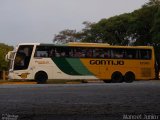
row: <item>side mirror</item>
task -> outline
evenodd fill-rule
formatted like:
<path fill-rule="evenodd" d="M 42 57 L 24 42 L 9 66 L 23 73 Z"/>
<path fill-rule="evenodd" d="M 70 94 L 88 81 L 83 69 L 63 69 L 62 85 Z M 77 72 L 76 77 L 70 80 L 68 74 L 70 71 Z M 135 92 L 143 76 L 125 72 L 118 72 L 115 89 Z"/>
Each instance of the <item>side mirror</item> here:
<path fill-rule="evenodd" d="M 13 60 L 14 58 L 15 52 L 14 51 L 10 51 L 6 54 L 5 59 L 5 61 Z"/>

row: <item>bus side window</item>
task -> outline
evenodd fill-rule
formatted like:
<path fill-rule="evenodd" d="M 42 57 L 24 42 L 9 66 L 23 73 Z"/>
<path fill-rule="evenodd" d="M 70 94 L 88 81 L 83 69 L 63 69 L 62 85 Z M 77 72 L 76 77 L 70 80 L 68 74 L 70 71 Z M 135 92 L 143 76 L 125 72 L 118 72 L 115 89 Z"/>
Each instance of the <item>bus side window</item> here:
<path fill-rule="evenodd" d="M 111 57 L 110 52 L 110 50 L 109 49 L 105 49 L 104 52 L 104 58 L 110 58 Z"/>
<path fill-rule="evenodd" d="M 137 59 L 138 57 L 138 53 L 136 49 L 126 49 L 126 51 L 125 58 L 128 59 Z"/>
<path fill-rule="evenodd" d="M 78 48 L 74 48 L 74 56 L 75 58 L 79 58 L 81 55 L 81 50 Z"/>
<path fill-rule="evenodd" d="M 100 48 L 95 48 L 97 49 L 93 49 L 93 57 L 98 58 L 104 58 L 106 56 L 104 55 L 105 53 L 104 49 Z"/>
<path fill-rule="evenodd" d="M 36 53 L 35 57 L 48 57 L 48 55 L 47 51 L 36 51 Z"/>
<path fill-rule="evenodd" d="M 86 48 L 75 48 L 73 49 L 74 53 L 74 57 L 77 58 L 85 58 L 86 56 Z"/>
<path fill-rule="evenodd" d="M 120 59 L 124 58 L 125 54 L 124 50 L 122 49 L 112 49 L 112 53 L 111 51 L 112 55 L 111 57 L 116 59 Z"/>
<path fill-rule="evenodd" d="M 60 52 L 59 48 L 55 48 L 55 57 L 60 57 Z"/>
<path fill-rule="evenodd" d="M 93 50 L 91 49 L 86 49 L 85 54 L 86 54 L 85 57 L 88 58 L 92 58 L 93 56 Z"/>
<path fill-rule="evenodd" d="M 49 56 L 48 51 L 48 49 L 44 46 L 37 46 L 34 57 L 48 57 Z"/>
<path fill-rule="evenodd" d="M 98 55 L 97 54 L 96 51 L 97 53 L 96 49 L 93 49 L 93 56 L 94 58 Z"/>
<path fill-rule="evenodd" d="M 69 48 L 68 53 L 70 55 L 67 55 L 71 58 L 74 57 L 74 52 L 73 48 Z"/>
<path fill-rule="evenodd" d="M 143 59 L 148 59 L 146 60 L 151 59 L 151 50 L 140 50 L 140 58 Z"/>
<path fill-rule="evenodd" d="M 104 53 L 106 52 L 102 49 L 99 50 L 100 58 L 104 58 L 105 57 Z"/>
<path fill-rule="evenodd" d="M 49 57 L 55 57 L 55 49 L 53 48 L 52 47 L 49 51 Z"/>
<path fill-rule="evenodd" d="M 69 55 L 70 51 L 71 50 L 65 47 L 56 47 L 54 53 L 55 55 L 53 56 L 58 57 L 71 57 Z"/>

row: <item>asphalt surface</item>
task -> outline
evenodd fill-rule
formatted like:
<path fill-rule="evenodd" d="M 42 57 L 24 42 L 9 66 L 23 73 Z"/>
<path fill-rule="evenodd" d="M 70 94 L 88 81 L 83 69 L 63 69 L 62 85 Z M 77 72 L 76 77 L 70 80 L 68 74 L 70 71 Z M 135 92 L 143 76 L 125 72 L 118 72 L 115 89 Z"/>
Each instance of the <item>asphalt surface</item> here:
<path fill-rule="evenodd" d="M 119 120 L 140 119 L 145 120 L 149 118 L 152 120 L 156 120 L 160 119 L 160 81 L 138 81 L 131 83 L 96 83 L 74 84 L 40 84 L 18 85 L 0 85 L 0 120 L 61 120 L 109 120 L 107 119 L 114 120 Z"/>

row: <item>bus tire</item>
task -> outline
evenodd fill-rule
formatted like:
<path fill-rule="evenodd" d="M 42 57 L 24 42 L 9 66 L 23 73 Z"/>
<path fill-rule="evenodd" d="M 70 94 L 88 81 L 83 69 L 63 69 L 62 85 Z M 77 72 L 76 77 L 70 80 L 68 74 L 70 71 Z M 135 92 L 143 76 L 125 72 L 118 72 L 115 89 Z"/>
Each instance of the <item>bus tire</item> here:
<path fill-rule="evenodd" d="M 104 83 L 111 83 L 111 80 L 103 80 Z"/>
<path fill-rule="evenodd" d="M 116 83 L 124 82 L 123 81 L 123 74 L 122 76 L 121 72 L 117 71 L 113 73 L 111 77 L 111 82 Z"/>
<path fill-rule="evenodd" d="M 129 71 L 129 72 L 126 73 L 124 77 L 124 81 L 127 83 L 131 83 L 131 82 L 135 81 L 135 74 L 134 73 Z"/>
<path fill-rule="evenodd" d="M 42 84 L 46 83 L 46 82 L 48 78 L 48 77 L 47 73 L 43 71 L 38 71 L 40 72 L 37 72 L 35 76 L 35 80 L 38 84 Z"/>

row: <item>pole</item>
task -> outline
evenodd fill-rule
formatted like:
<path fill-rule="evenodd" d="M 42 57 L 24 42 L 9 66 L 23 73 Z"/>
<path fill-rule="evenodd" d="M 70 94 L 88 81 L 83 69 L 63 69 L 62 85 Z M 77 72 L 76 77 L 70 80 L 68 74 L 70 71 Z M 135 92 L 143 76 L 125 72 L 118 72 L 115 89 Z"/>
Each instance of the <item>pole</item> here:
<path fill-rule="evenodd" d="M 6 73 L 3 69 L 3 80 L 6 80 L 6 74 L 4 73 Z"/>

